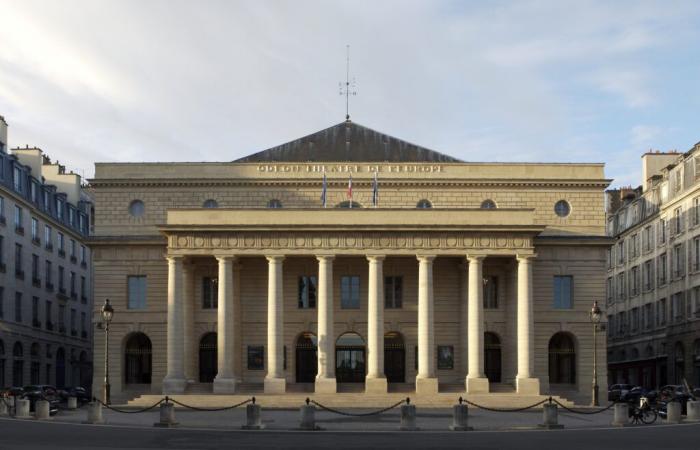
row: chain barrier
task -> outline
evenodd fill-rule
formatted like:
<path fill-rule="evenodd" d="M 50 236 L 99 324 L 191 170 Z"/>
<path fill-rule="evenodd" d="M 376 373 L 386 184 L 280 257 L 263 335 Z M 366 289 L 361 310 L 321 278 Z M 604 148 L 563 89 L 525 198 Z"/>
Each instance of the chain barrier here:
<path fill-rule="evenodd" d="M 531 405 L 525 407 L 517 408 L 496 408 L 486 407 L 482 405 L 477 404 L 461 397 L 460 396 L 459 401 L 460 404 L 464 403 L 484 410 L 496 412 L 518 412 L 527 410 L 538 406 L 548 401 L 547 398 L 541 401 Z"/>
<path fill-rule="evenodd" d="M 312 403 L 317 406 L 323 410 L 333 413 L 345 416 L 356 417 L 363 417 L 381 414 L 397 407 L 405 403 L 410 405 L 410 398 L 403 399 L 400 401 L 388 407 L 374 411 L 370 412 L 362 413 L 353 413 L 341 411 L 336 409 L 325 406 L 318 402 L 311 400 L 307 397 L 306 402 L 307 404 Z"/>
<path fill-rule="evenodd" d="M 166 398 L 166 403 L 168 400 L 173 403 L 181 406 L 185 408 L 191 409 L 197 411 L 207 411 L 209 412 L 222 411 L 234 409 L 249 403 L 255 404 L 256 400 L 255 397 L 245 400 L 235 405 L 218 408 L 210 408 L 196 407 L 182 403 L 172 398 Z"/>
<path fill-rule="evenodd" d="M 561 407 L 565 410 L 571 413 L 577 414 L 590 415 L 601 413 L 610 409 L 618 402 L 612 402 L 606 407 L 591 411 L 574 410 L 566 406 L 556 399 L 552 399 L 550 396 L 549 402 L 551 403 L 552 401 Z"/>
<path fill-rule="evenodd" d="M 104 402 L 94 397 L 93 400 L 99 403 L 104 407 L 110 410 L 121 413 L 129 414 L 146 412 L 153 409 L 158 406 L 162 403 L 168 401 L 167 397 L 164 397 L 157 402 L 151 406 L 144 408 L 136 410 L 125 410 L 113 407 L 104 403 Z"/>

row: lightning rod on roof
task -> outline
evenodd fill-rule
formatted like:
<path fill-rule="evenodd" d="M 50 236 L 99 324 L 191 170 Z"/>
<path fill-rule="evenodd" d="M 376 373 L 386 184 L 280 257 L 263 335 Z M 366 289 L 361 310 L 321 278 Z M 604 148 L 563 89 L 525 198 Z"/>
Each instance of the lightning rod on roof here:
<path fill-rule="evenodd" d="M 349 97 L 357 95 L 355 79 L 350 80 L 349 74 L 350 62 L 350 46 L 346 44 L 346 76 L 345 87 L 342 82 L 339 82 L 339 93 L 341 96 L 345 96 L 346 104 L 346 120 L 349 121 L 350 120 L 349 109 Z"/>

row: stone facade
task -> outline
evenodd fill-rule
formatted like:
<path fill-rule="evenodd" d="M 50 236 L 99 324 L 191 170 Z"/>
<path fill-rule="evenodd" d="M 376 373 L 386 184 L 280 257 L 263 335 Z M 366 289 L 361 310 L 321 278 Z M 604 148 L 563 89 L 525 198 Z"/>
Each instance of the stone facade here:
<path fill-rule="evenodd" d="M 628 383 L 652 388 L 670 384 L 681 384 L 684 378 L 693 387 L 700 384 L 700 144 L 686 153 L 647 153 L 643 157 L 644 184 L 638 188 L 622 191 L 610 191 L 608 234 L 616 239 L 607 256 L 608 268 L 607 288 L 609 383 Z"/>
<path fill-rule="evenodd" d="M 458 385 L 468 392 L 509 391 L 525 393 L 564 393 L 580 401 L 590 401 L 592 374 L 592 331 L 588 311 L 604 295 L 606 238 L 602 192 L 608 184 L 601 164 L 462 163 L 433 154 L 423 162 L 417 154 L 392 155 L 396 160 L 315 162 L 285 160 L 277 153 L 267 154 L 257 162 L 209 163 L 98 163 L 92 185 L 96 203 L 94 240 L 96 307 L 109 297 L 115 309 L 110 341 L 110 367 L 113 396 L 123 399 L 147 392 L 227 392 L 261 388 L 270 393 L 303 389 L 325 392 L 360 386 L 372 393 L 405 388 L 428 393 Z M 344 132 L 350 147 L 366 129 L 348 121 L 328 130 Z M 348 179 L 352 175 L 354 208 L 334 208 L 348 200 Z M 605 338 L 598 339 L 599 367 L 605 367 Z M 95 340 L 96 361 L 102 361 L 104 341 L 100 334 Z M 322 176 L 327 175 L 327 208 L 321 207 Z M 373 179 L 377 173 L 379 202 L 372 208 Z M 104 374 L 98 362 L 93 387 L 100 388 Z M 218 308 L 211 308 L 212 291 L 218 294 Z M 316 292 L 312 306 L 306 283 Z M 133 373 L 146 366 L 148 377 Z M 216 348 L 215 367 L 212 371 L 212 347 Z M 306 346 L 313 346 L 310 363 Z M 604 374 L 598 382 L 605 389 Z"/>
<path fill-rule="evenodd" d="M 47 383 L 58 387 L 79 386 L 90 387 L 92 376 L 92 286 L 91 257 L 87 242 L 90 226 L 91 199 L 81 187 L 80 176 L 65 172 L 64 167 L 53 163 L 37 148 L 26 148 L 7 151 L 7 125 L 0 116 L 0 387 Z"/>

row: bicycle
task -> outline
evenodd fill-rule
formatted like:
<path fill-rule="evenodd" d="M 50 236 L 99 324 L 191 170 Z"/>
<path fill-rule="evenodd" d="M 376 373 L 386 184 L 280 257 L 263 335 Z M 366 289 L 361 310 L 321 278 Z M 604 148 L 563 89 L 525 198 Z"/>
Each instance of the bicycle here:
<path fill-rule="evenodd" d="M 630 403 L 629 408 L 629 421 L 633 424 L 639 424 L 640 422 L 644 424 L 651 424 L 655 422 L 658 416 L 657 412 L 649 403 L 648 399 L 645 397 L 640 397 L 639 406 Z"/>

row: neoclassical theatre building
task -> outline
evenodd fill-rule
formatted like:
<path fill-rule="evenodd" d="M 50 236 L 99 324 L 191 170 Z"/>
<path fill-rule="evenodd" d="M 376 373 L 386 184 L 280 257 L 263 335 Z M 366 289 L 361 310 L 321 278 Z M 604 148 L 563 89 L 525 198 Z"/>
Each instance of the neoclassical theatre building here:
<path fill-rule="evenodd" d="M 508 163 L 467 163 L 346 121 L 316 133 L 232 162 L 192 163 L 98 163 L 92 185 L 95 202 L 94 270 L 95 322 L 106 297 L 116 309 L 110 331 L 109 360 L 113 398 L 129 399 L 143 393 L 324 392 L 370 392 L 415 391 L 419 395 L 454 389 L 467 393 L 510 392 L 530 395 L 550 392 L 582 400 L 590 399 L 593 368 L 593 331 L 588 314 L 594 301 L 604 304 L 607 246 L 603 193 L 608 184 L 602 164 Z M 104 333 L 95 333 L 94 392 L 100 392 L 104 375 Z M 597 347 L 601 392 L 605 392 L 606 336 L 599 332 Z"/>

